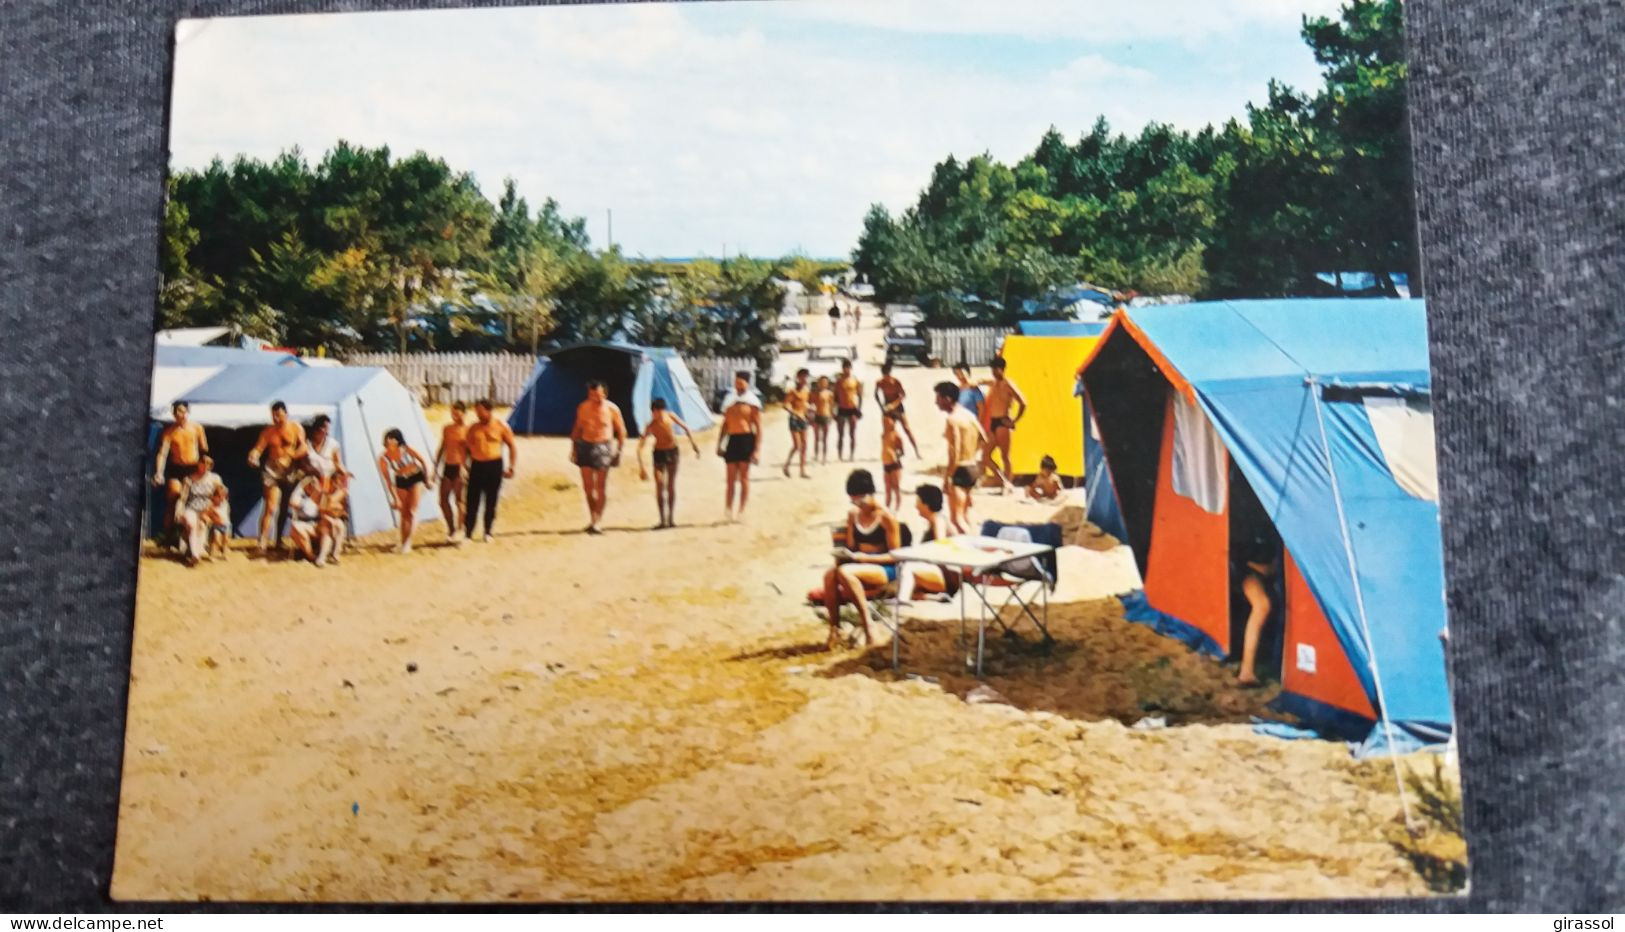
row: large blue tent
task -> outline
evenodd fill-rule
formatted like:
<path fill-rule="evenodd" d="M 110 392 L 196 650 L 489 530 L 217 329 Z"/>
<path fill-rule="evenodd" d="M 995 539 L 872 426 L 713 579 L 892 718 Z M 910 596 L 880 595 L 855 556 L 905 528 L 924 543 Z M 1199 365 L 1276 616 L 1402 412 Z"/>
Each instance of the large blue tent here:
<path fill-rule="evenodd" d="M 414 396 L 383 368 L 265 365 L 259 358 L 245 364 L 240 358 L 213 356 L 232 363 L 208 367 L 156 365 L 150 407 L 152 425 L 148 463 L 150 470 L 160 428 L 171 419 L 171 404 L 186 400 L 191 421 L 204 425 L 217 470 L 228 486 L 236 535 L 255 537 L 262 509 L 262 488 L 258 473 L 248 466 L 245 459 L 261 428 L 270 423 L 270 404 L 282 400 L 291 419 L 304 423 L 321 413 L 331 418 L 330 432 L 338 443 L 346 468 L 355 475 L 350 486 L 351 533 L 361 535 L 396 528 L 396 516 L 386 497 L 391 494 L 376 466 L 386 430 L 400 428 L 408 445 L 432 460 L 436 442 Z M 423 495 L 418 508 L 419 524 L 439 517 L 434 495 Z M 176 350 L 193 351 L 212 348 L 160 347 L 158 358 L 204 361 L 199 357 L 169 355 Z M 277 354 L 221 349 L 222 353 L 269 357 Z"/>
<path fill-rule="evenodd" d="M 1016 330 L 1023 335 L 1053 337 L 1075 337 L 1098 336 L 1104 331 L 1107 324 L 1103 321 L 1067 321 L 1030 320 L 1018 322 Z"/>
<path fill-rule="evenodd" d="M 568 435 L 573 428 L 576 409 L 586 397 L 586 382 L 596 379 L 606 382 L 609 399 L 621 408 L 629 434 L 636 437 L 649 420 L 653 398 L 664 398 L 668 408 L 696 432 L 710 427 L 714 422 L 704 398 L 679 354 L 673 349 L 612 342 L 577 343 L 546 353 L 538 360 L 523 393 L 512 409 L 508 422 L 515 432 L 523 434 Z"/>
<path fill-rule="evenodd" d="M 1287 560 L 1285 641 L 1281 653 L 1283 691 L 1277 705 L 1324 732 L 1374 740 L 1435 741 L 1447 738 L 1453 721 L 1441 637 L 1447 624 L 1433 444 L 1425 310 L 1420 299 L 1328 299 L 1216 302 L 1139 308 L 1119 312 L 1081 372 L 1147 590 L 1137 601 L 1167 629 L 1221 653 L 1230 631 L 1228 591 L 1209 601 L 1215 618 L 1200 617 L 1208 608 L 1189 594 L 1207 577 L 1229 580 L 1226 525 L 1243 484 L 1278 535 Z M 1189 446 L 1181 467 L 1178 433 L 1201 436 L 1204 430 L 1222 444 L 1210 504 L 1195 508 L 1203 481 Z M 1313 626 L 1329 629 L 1317 652 Z M 1306 587 L 1312 599 L 1295 597 L 1293 583 Z"/>

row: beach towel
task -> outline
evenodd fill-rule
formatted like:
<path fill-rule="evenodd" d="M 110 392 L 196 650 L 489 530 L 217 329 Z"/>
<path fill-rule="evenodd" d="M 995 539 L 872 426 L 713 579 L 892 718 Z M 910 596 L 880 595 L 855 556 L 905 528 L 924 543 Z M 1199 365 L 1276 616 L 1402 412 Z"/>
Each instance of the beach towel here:
<path fill-rule="evenodd" d="M 749 388 L 742 394 L 731 388 L 719 406 L 719 412 L 725 412 L 736 403 L 742 403 L 753 406 L 760 410 L 764 408 L 764 404 L 754 388 Z"/>

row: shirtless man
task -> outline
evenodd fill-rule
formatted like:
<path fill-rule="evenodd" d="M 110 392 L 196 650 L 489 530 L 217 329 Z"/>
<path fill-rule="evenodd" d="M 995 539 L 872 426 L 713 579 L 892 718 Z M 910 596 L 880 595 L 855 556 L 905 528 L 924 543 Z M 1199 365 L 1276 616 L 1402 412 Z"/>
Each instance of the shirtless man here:
<path fill-rule="evenodd" d="M 856 423 L 862 416 L 862 383 L 853 375 L 851 359 L 843 360 L 841 374 L 834 387 L 836 402 L 837 452 L 838 459 L 855 459 L 856 449 Z M 850 458 L 843 453 L 848 437 L 850 441 Z"/>
<path fill-rule="evenodd" d="M 627 436 L 625 424 L 619 407 L 607 399 L 607 385 L 599 379 L 587 382 L 588 398 L 577 407 L 575 423 L 570 436 L 572 443 L 570 461 L 580 469 L 590 520 L 585 532 L 594 535 L 601 534 L 600 523 L 607 501 L 607 476 L 610 468 L 618 465 Z"/>
<path fill-rule="evenodd" d="M 814 437 L 814 451 L 821 464 L 827 464 L 827 438 L 829 427 L 835 412 L 835 398 L 828 376 L 820 376 L 812 393 L 813 411 L 812 421 Z"/>
<path fill-rule="evenodd" d="M 647 480 L 649 476 L 643 457 L 644 448 L 652 438 L 655 443 L 653 462 L 655 473 L 655 489 L 660 519 L 655 529 L 675 527 L 675 481 L 680 457 L 675 433 L 678 428 L 687 436 L 696 457 L 701 454 L 691 429 L 678 417 L 669 411 L 665 399 L 656 398 L 651 401 L 651 418 L 642 433 L 637 451 L 640 479 Z"/>
<path fill-rule="evenodd" d="M 202 457 L 208 453 L 207 437 L 202 426 L 189 422 L 189 405 L 183 401 L 176 401 L 172 407 L 173 422 L 162 431 L 152 479 L 153 486 L 165 488 L 165 503 L 163 525 L 166 536 L 172 532 L 177 506 L 185 483 L 195 472 Z"/>
<path fill-rule="evenodd" d="M 792 445 L 782 471 L 787 479 L 790 475 L 790 465 L 800 453 L 800 478 L 811 478 L 807 472 L 807 445 L 809 422 L 812 404 L 812 393 L 808 384 L 811 372 L 803 367 L 796 372 L 794 386 L 786 392 L 784 403 L 789 416 L 789 428 Z"/>
<path fill-rule="evenodd" d="M 1009 478 L 1012 471 L 1010 453 L 1011 433 L 1028 408 L 1024 397 L 1014 383 L 1005 377 L 1005 359 L 996 356 L 991 365 L 993 380 L 985 398 L 989 420 L 988 429 L 989 442 L 983 460 L 983 468 L 992 467 L 1003 485 L 1002 492 L 1014 489 Z M 995 449 L 1002 454 L 1004 465 L 1003 472 L 999 471 L 993 462 Z M 1011 407 L 1017 408 L 1011 417 Z"/>
<path fill-rule="evenodd" d="M 907 437 L 916 457 L 920 457 L 919 449 L 904 412 L 904 399 L 906 395 L 902 382 L 892 375 L 893 367 L 892 363 L 886 362 L 881 367 L 882 376 L 875 385 L 875 397 L 883 415 L 894 418 Z"/>
<path fill-rule="evenodd" d="M 958 404 L 960 389 L 955 383 L 944 381 L 935 385 L 936 405 L 947 417 L 945 432 L 948 453 L 945 474 L 948 484 L 949 523 L 954 533 L 963 534 L 970 533 L 968 512 L 971 506 L 971 495 L 980 477 L 982 469 L 981 451 L 986 437 L 973 413 Z"/>
<path fill-rule="evenodd" d="M 465 418 L 467 405 L 459 401 L 453 403 L 450 410 L 450 422 L 443 429 L 440 446 L 435 455 L 433 468 L 441 473 L 442 481 L 439 494 L 439 504 L 450 539 L 459 544 L 467 538 L 458 536 L 463 524 L 463 506 L 462 499 L 466 477 L 465 473 L 467 456 Z"/>
<path fill-rule="evenodd" d="M 726 463 L 726 491 L 725 502 L 727 521 L 736 521 L 743 516 L 749 497 L 750 466 L 759 461 L 759 442 L 762 402 L 750 385 L 750 372 L 736 372 L 733 391 L 723 400 L 723 425 L 718 437 L 717 453 Z M 736 487 L 738 491 L 738 512 L 734 508 Z"/>
<path fill-rule="evenodd" d="M 517 446 L 511 428 L 504 422 L 492 419 L 492 402 L 486 398 L 475 402 L 476 423 L 468 427 L 464 434 L 464 446 L 467 452 L 467 499 L 464 511 L 464 541 L 472 539 L 482 500 L 484 504 L 484 543 L 490 543 L 502 480 L 514 477 L 517 461 Z M 504 447 L 508 455 L 506 469 L 503 463 Z"/>
<path fill-rule="evenodd" d="M 273 522 L 276 530 L 275 543 L 278 550 L 282 547 L 284 515 L 279 513 L 293 487 L 297 477 L 294 464 L 305 457 L 308 451 L 307 437 L 301 424 L 289 419 L 284 401 L 276 400 L 271 405 L 271 424 L 263 429 L 248 456 L 248 465 L 261 470 L 264 500 L 257 545 L 262 554 L 266 552 Z"/>

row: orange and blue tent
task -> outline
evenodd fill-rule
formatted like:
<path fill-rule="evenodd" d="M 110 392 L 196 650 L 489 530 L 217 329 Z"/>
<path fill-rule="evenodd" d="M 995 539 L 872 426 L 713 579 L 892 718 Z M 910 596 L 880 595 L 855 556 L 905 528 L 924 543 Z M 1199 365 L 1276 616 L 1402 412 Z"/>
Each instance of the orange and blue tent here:
<path fill-rule="evenodd" d="M 1279 664 L 1282 691 L 1275 704 L 1318 732 L 1367 742 L 1367 747 L 1404 747 L 1447 740 L 1453 723 L 1442 644 L 1446 618 L 1424 304 L 1420 299 L 1301 299 L 1199 303 L 1119 310 L 1079 372 L 1144 588 L 1123 599 L 1127 616 L 1218 657 L 1240 652 L 1235 558 L 1257 540 L 1273 539 L 1281 556 L 1277 604 L 1285 605 L 1266 661 Z"/>

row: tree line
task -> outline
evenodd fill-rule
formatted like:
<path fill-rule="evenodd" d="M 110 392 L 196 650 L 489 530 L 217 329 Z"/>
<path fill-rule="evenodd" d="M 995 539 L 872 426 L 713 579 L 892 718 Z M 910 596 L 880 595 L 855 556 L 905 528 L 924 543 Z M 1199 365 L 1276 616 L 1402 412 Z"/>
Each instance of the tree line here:
<path fill-rule="evenodd" d="M 1410 166 L 1402 0 L 1349 0 L 1337 18 L 1304 18 L 1301 33 L 1322 69 L 1323 86 L 1310 95 L 1271 81 L 1266 104 L 1247 106 L 1246 117 L 1191 133 L 1153 122 L 1135 136 L 1113 133 L 1103 117 L 1073 143 L 1052 127 L 1033 152 L 1011 167 L 984 155 L 940 161 L 916 203 L 894 218 L 882 204 L 871 207 L 853 257 L 855 270 L 868 275 L 882 299 L 921 302 L 934 320 L 1010 318 L 1022 313 L 1054 316 L 1056 289 L 1082 281 L 1118 291 L 1210 297 L 1272 297 L 1322 293 L 1317 273 L 1372 272 L 1381 291 L 1397 294 L 1392 273 L 1406 273 L 1414 293 L 1421 293 Z"/>
<path fill-rule="evenodd" d="M 550 344 L 615 339 L 672 347 L 689 354 L 751 357 L 766 371 L 774 349 L 773 329 L 787 278 L 816 293 L 823 278 L 849 266 L 797 256 L 771 261 L 744 257 L 668 262 L 628 258 L 617 248 L 594 249 L 582 218 L 565 216 L 551 197 L 534 210 L 509 179 L 495 204 L 483 195 L 473 176 L 421 152 L 395 159 L 387 147 L 371 148 L 340 142 L 313 165 L 294 149 L 268 161 L 241 157 L 171 174 L 164 218 L 159 316 L 161 327 L 224 325 L 277 345 L 338 355 L 352 350 L 533 351 Z"/>

